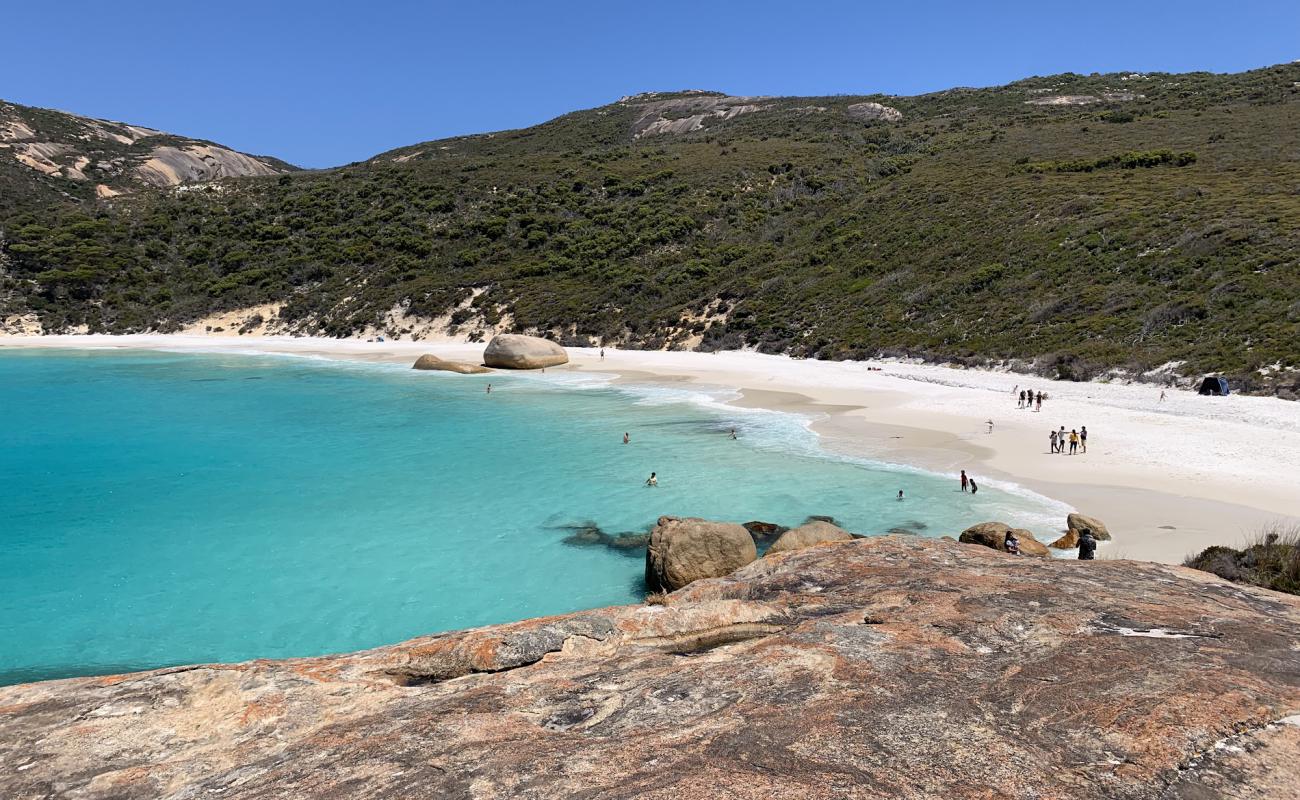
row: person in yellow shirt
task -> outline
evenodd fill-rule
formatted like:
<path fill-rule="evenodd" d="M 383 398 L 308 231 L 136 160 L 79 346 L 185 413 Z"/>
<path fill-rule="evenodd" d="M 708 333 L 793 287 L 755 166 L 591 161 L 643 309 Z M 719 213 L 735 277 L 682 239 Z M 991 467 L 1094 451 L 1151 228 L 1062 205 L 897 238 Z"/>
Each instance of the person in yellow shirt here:
<path fill-rule="evenodd" d="M 1080 439 L 1077 430 L 1072 429 L 1069 435 L 1069 452 L 1071 455 L 1076 454 Z"/>

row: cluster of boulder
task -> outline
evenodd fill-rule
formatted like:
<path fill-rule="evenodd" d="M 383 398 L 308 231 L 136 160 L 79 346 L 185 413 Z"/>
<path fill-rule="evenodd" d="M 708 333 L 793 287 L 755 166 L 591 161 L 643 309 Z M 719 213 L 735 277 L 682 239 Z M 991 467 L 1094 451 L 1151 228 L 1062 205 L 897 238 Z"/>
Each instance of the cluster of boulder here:
<path fill-rule="evenodd" d="M 1049 545 L 1044 545 L 1028 530 L 1014 527 L 1002 522 L 986 522 L 972 526 L 961 533 L 958 538 L 961 543 L 978 544 L 1006 553 L 1005 541 L 1008 534 L 1013 534 L 1019 541 L 1019 554 L 1048 558 L 1052 557 L 1049 548 L 1062 549 L 1073 549 L 1078 547 L 1080 534 L 1087 528 L 1097 540 L 1111 540 L 1111 535 L 1104 523 L 1095 518 L 1072 512 L 1067 518 L 1067 532 Z"/>
<path fill-rule="evenodd" d="M 725 576 L 758 559 L 757 539 L 775 532 L 777 527 L 766 523 L 750 523 L 746 525 L 693 518 L 662 516 L 651 531 L 646 554 L 645 579 L 648 591 L 654 593 L 675 591 L 697 580 Z M 782 532 L 767 547 L 766 556 L 772 556 L 822 544 L 849 541 L 857 537 L 832 523 L 821 519 L 811 519 L 802 525 Z"/>
<path fill-rule="evenodd" d="M 461 361 L 445 360 L 433 354 L 422 354 L 413 365 L 413 369 L 447 371 L 463 374 L 477 374 L 491 372 L 491 368 L 516 369 L 542 369 L 567 363 L 569 359 L 563 347 L 555 342 L 538 337 L 513 334 L 502 334 L 494 337 L 485 348 L 482 365 Z"/>
<path fill-rule="evenodd" d="M 649 534 L 645 558 L 645 582 L 650 593 L 672 592 L 699 580 L 725 576 L 759 559 L 759 545 L 766 545 L 766 557 L 824 544 L 844 542 L 863 537 L 844 530 L 828 518 L 814 517 L 797 527 L 789 529 L 770 523 L 756 521 L 743 524 L 712 521 L 690 517 L 662 516 Z M 1051 550 L 1028 530 L 992 520 L 972 526 L 959 534 L 958 541 L 1007 553 L 1006 540 L 1008 534 L 1015 534 L 1021 555 L 1051 559 Z M 1067 519 L 1068 532 L 1050 544 L 1052 548 L 1065 549 L 1077 547 L 1081 530 L 1090 529 L 1096 538 L 1108 540 L 1112 537 L 1101 520 L 1072 512 Z M 645 540 L 641 536 L 612 537 L 598 532 L 587 536 L 604 536 L 612 541 L 626 542 L 625 547 L 639 547 Z M 597 543 L 594 539 L 579 541 L 573 536 L 574 543 Z"/>

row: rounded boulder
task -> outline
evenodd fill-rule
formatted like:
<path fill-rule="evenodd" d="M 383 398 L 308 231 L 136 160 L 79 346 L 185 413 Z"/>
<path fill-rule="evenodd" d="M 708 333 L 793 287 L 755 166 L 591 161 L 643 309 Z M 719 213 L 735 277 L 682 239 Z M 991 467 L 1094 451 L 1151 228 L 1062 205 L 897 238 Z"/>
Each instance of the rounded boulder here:
<path fill-rule="evenodd" d="M 418 370 L 441 371 L 448 371 L 463 374 L 479 374 L 492 372 L 486 367 L 466 362 L 444 360 L 431 354 L 424 354 L 417 359 L 412 368 Z"/>
<path fill-rule="evenodd" d="M 650 534 L 646 556 L 645 579 L 649 592 L 670 592 L 702 579 L 725 576 L 757 559 L 757 551 L 752 536 L 742 525 L 692 518 L 660 517 Z"/>
<path fill-rule="evenodd" d="M 483 362 L 489 367 L 512 369 L 537 369 L 564 364 L 569 361 L 566 351 L 557 343 L 538 337 L 513 334 L 499 334 L 491 340 L 484 351 Z"/>
<path fill-rule="evenodd" d="M 792 551 L 823 543 L 851 541 L 855 538 L 852 534 L 829 522 L 813 520 L 790 530 L 781 535 L 767 551 L 767 555 Z"/>
<path fill-rule="evenodd" d="M 1050 552 L 1046 545 L 1037 540 L 1033 533 L 1026 529 L 1017 529 L 1000 522 L 986 522 L 972 526 L 961 533 L 958 539 L 961 543 L 977 544 L 1006 553 L 1005 539 L 1008 532 L 1013 532 L 1019 541 L 1021 555 L 1044 557 L 1050 557 Z"/>

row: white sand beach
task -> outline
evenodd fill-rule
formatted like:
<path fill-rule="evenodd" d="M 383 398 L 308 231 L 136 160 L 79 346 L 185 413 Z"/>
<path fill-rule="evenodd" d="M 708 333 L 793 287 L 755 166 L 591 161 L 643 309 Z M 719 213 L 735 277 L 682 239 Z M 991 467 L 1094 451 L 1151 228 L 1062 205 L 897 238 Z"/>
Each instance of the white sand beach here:
<path fill-rule="evenodd" d="M 897 362 L 819 362 L 745 352 L 709 353 L 607 350 L 603 360 L 594 349 L 570 348 L 571 364 L 549 370 L 552 375 L 575 370 L 616 374 L 620 380 L 653 384 L 687 383 L 740 390 L 739 404 L 811 415 L 827 449 L 955 475 L 961 468 L 978 480 L 1017 483 L 1105 521 L 1115 538 L 1101 549 L 1101 557 L 1141 559 L 1173 563 L 1212 544 L 1239 545 L 1270 523 L 1300 524 L 1300 496 L 1294 471 L 1300 467 L 1300 404 L 1269 397 L 1202 397 L 1190 391 L 1170 390 L 1162 403 L 1158 386 L 1114 383 L 1066 383 L 1012 373 Z M 233 337 L 190 335 L 0 337 L 0 347 L 125 348 L 295 354 L 359 360 L 410 363 L 423 352 L 478 362 L 484 345 L 275 337 Z M 1070 456 L 1049 453 L 1048 431 L 1088 427 L 1088 453 Z M 1018 410 L 1015 391 L 1026 387 L 1048 394 L 1041 412 Z M 1057 531 L 1036 531 L 1040 539 L 1051 542 Z"/>

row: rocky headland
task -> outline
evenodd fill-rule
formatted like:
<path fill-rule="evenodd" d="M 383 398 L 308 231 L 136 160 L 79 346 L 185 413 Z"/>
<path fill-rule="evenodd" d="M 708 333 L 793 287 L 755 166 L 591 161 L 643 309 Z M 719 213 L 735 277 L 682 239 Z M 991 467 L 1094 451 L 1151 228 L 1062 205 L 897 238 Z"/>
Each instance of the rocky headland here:
<path fill-rule="evenodd" d="M 726 577 L 702 580 L 643 605 L 608 608 L 432 636 L 356 654 L 284 661 L 180 667 L 127 675 L 57 681 L 0 688 L 0 796 L 7 798 L 603 798 L 1123 798 L 1296 797 L 1300 737 L 1300 598 L 1230 584 L 1203 572 L 1151 563 L 1017 558 L 987 547 L 909 535 L 825 543 L 760 558 Z"/>

